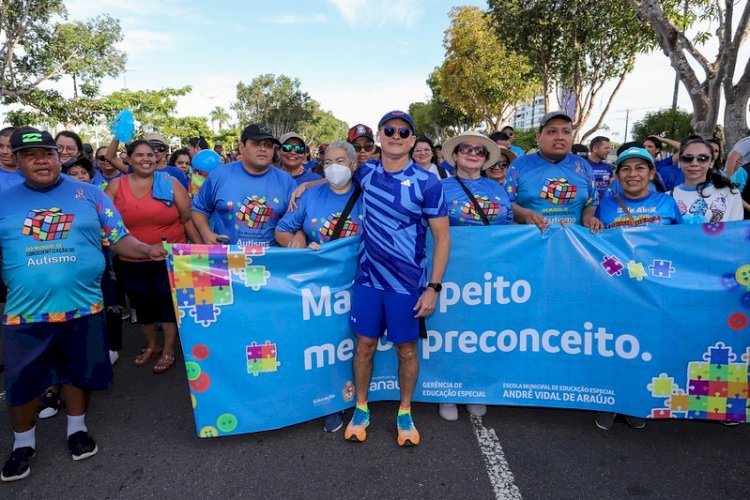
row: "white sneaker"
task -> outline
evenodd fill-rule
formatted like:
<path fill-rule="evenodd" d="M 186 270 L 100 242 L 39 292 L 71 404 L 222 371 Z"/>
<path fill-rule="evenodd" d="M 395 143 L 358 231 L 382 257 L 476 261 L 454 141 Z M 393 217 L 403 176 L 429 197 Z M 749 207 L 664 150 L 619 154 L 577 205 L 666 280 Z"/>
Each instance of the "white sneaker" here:
<path fill-rule="evenodd" d="M 119 357 L 119 352 L 117 351 L 109 350 L 109 356 L 110 362 L 112 366 L 118 361 Z"/>
<path fill-rule="evenodd" d="M 455 404 L 439 403 L 439 413 L 440 417 L 447 421 L 458 421 L 458 412 L 457 405 Z"/>
<path fill-rule="evenodd" d="M 487 411 L 486 405 L 476 404 L 467 404 L 467 410 L 470 415 L 477 416 L 481 417 L 485 415 Z"/>

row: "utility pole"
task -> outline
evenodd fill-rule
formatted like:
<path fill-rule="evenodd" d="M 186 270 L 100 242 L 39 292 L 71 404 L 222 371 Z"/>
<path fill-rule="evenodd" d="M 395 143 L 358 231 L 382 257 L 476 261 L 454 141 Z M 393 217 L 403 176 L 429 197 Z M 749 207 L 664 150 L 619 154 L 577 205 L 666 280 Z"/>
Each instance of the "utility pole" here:
<path fill-rule="evenodd" d="M 625 129 L 623 142 L 628 142 L 628 135 L 629 115 L 629 109 L 626 109 Z"/>

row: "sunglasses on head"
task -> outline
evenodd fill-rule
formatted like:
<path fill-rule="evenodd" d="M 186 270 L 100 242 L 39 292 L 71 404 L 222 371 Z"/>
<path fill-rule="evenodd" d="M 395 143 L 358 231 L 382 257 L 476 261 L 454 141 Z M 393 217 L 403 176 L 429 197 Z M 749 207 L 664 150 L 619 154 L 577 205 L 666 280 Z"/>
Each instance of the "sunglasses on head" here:
<path fill-rule="evenodd" d="M 407 139 L 411 134 L 411 130 L 406 127 L 401 127 L 397 128 L 392 126 L 387 126 L 383 128 L 383 133 L 388 137 L 392 137 L 397 131 L 399 136 L 399 137 L 403 139 Z"/>
<path fill-rule="evenodd" d="M 684 154 L 680 156 L 680 161 L 687 163 L 691 163 L 695 160 L 698 163 L 708 163 L 711 159 L 711 155 L 702 154 L 696 155 L 688 154 Z"/>
<path fill-rule="evenodd" d="M 509 161 L 502 160 L 489 167 L 491 169 L 507 169 L 509 165 Z"/>
<path fill-rule="evenodd" d="M 298 154 L 303 154 L 306 150 L 304 146 L 300 145 L 284 144 L 282 144 L 280 148 L 282 152 L 289 153 L 293 151 Z"/>
<path fill-rule="evenodd" d="M 462 154 L 468 155 L 468 154 L 472 153 L 478 156 L 483 157 L 487 157 L 488 153 L 487 149 L 483 146 L 473 146 L 466 144 L 460 144 L 458 147 L 458 151 Z"/>
<path fill-rule="evenodd" d="M 373 151 L 375 146 L 372 142 L 364 145 L 353 145 L 354 148 L 357 153 L 364 151 L 369 153 Z"/>

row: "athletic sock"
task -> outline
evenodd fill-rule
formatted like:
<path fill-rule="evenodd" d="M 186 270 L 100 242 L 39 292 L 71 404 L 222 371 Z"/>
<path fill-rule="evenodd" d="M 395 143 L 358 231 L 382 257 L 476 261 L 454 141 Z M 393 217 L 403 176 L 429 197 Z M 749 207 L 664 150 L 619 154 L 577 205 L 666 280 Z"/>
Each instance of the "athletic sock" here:
<path fill-rule="evenodd" d="M 24 447 L 30 447 L 35 449 L 35 431 L 36 427 L 34 425 L 30 430 L 19 433 L 14 431 L 14 439 L 13 450 Z"/>
<path fill-rule="evenodd" d="M 406 414 L 410 414 L 411 410 L 411 406 L 407 407 L 399 406 L 398 417 Z"/>
<path fill-rule="evenodd" d="M 87 432 L 87 428 L 85 422 L 85 414 L 79 416 L 75 416 L 67 415 L 67 437 L 69 437 L 73 434 L 77 432 L 82 431 Z"/>
<path fill-rule="evenodd" d="M 361 402 L 358 401 L 356 405 L 356 408 L 360 410 L 365 412 L 369 412 L 368 403 L 367 401 Z"/>

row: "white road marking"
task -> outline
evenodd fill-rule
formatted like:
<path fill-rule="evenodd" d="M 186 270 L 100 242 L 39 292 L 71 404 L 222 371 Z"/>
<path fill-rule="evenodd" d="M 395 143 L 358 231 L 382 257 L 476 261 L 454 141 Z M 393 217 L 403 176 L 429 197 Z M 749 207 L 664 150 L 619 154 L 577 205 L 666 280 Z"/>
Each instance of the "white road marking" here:
<path fill-rule="evenodd" d="M 503 451 L 498 438 L 493 428 L 488 429 L 483 425 L 481 417 L 471 415 L 470 417 L 475 435 L 484 458 L 488 475 L 497 499 L 510 499 L 519 500 L 523 497 L 514 482 L 514 477 L 505 458 Z"/>

